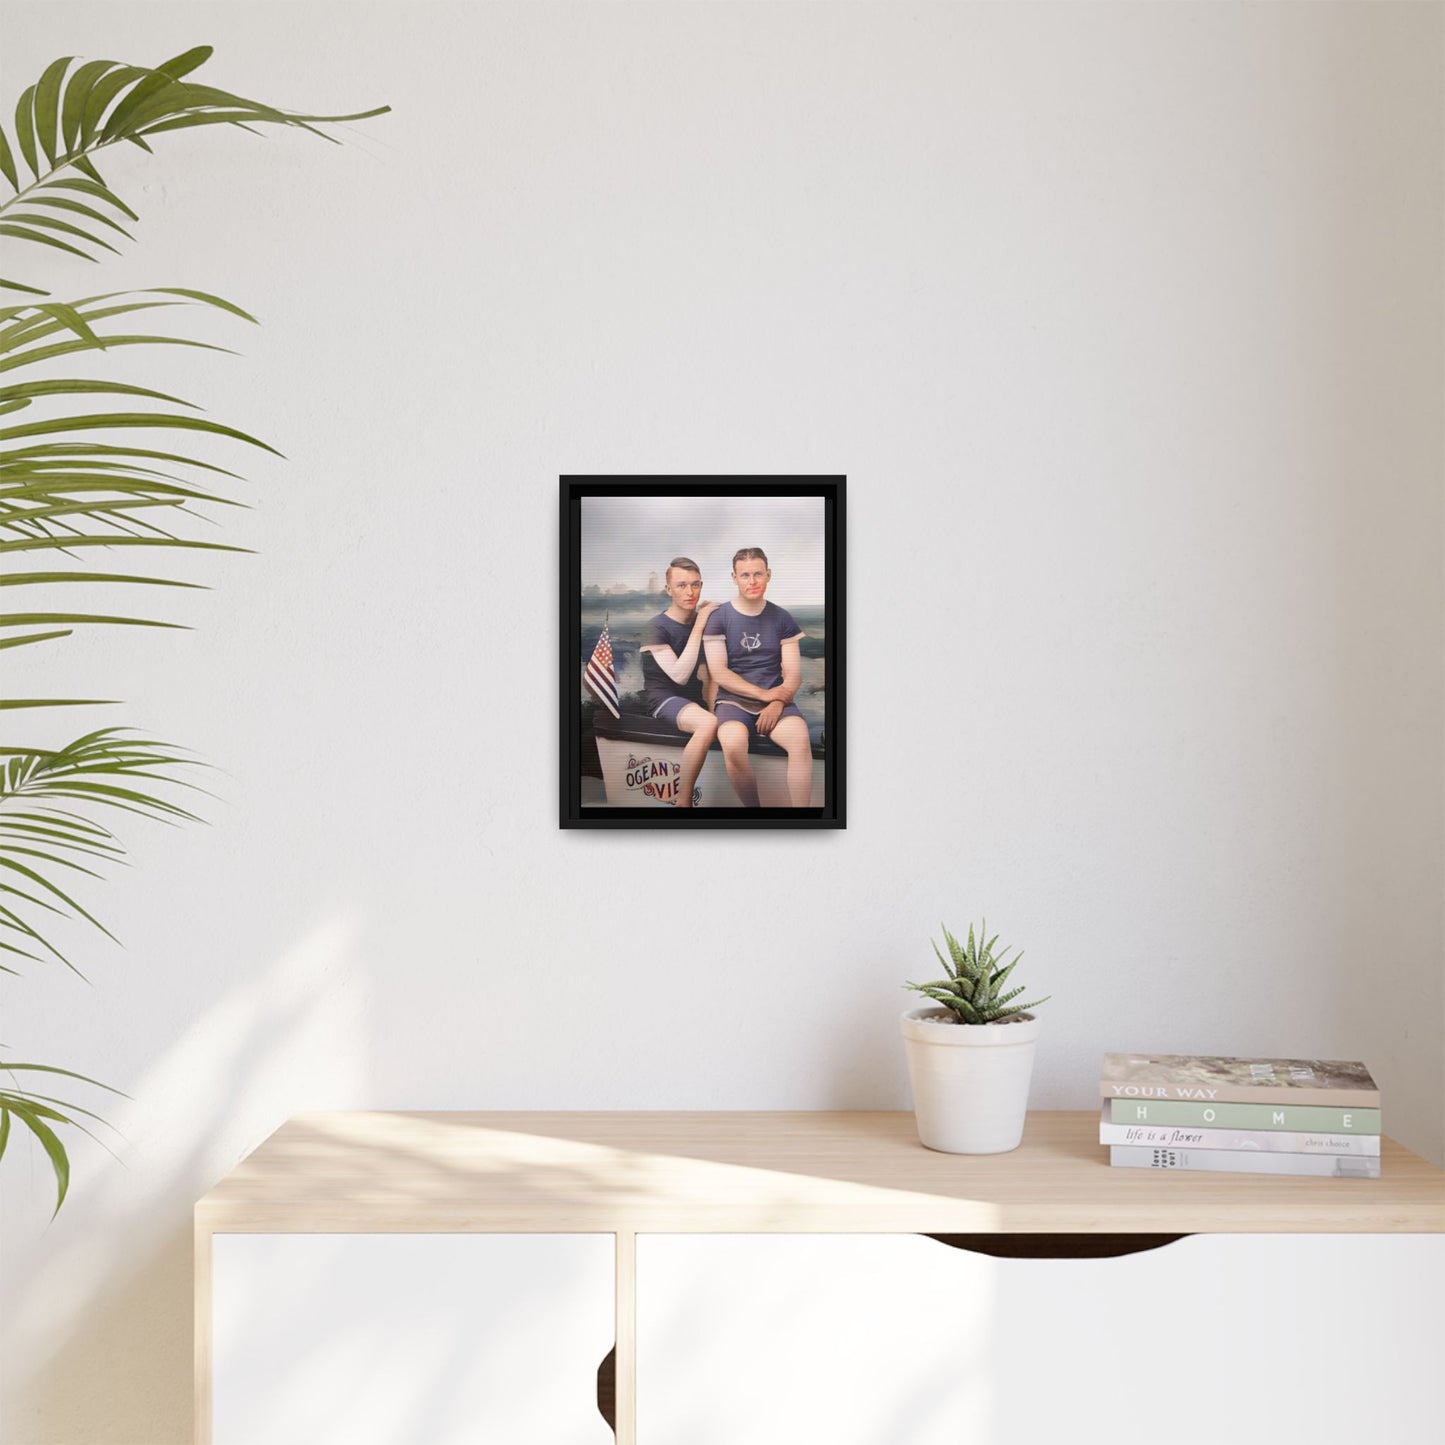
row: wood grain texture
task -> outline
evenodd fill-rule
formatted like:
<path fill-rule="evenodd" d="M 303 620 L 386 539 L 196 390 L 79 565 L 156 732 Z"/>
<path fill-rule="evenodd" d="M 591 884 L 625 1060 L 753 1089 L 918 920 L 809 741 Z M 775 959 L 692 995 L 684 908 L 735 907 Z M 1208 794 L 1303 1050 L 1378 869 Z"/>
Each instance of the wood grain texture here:
<path fill-rule="evenodd" d="M 196 1205 L 197 1227 L 206 1231 L 688 1231 L 871 1231 L 941 1233 L 1445 1232 L 1445 1174 L 1386 1138 L 1379 1181 L 1112 1169 L 1097 1138 L 1098 1112 L 1031 1113 L 1020 1149 L 993 1156 L 947 1156 L 919 1146 L 911 1114 L 902 1112 L 333 1113 L 298 1116 L 277 1131 Z"/>
<path fill-rule="evenodd" d="M 994 1156 L 944 1156 L 920 1146 L 910 1113 L 341 1113 L 298 1116 L 272 1135 L 196 1205 L 196 1443 L 210 1445 L 211 1234 L 218 1232 L 598 1231 L 616 1234 L 616 1435 L 619 1445 L 632 1445 L 636 1430 L 635 1235 L 640 1232 L 864 1232 L 1017 1236 L 1107 1235 L 1210 1233 L 1445 1233 L 1445 1174 L 1388 1138 L 1382 1142 L 1382 1179 L 1347 1180 L 1112 1169 L 1097 1138 L 1098 1113 L 1031 1113 L 1020 1149 Z"/>
<path fill-rule="evenodd" d="M 620 1230 L 616 1237 L 616 1267 L 615 1290 L 616 1326 L 613 1429 L 618 1442 L 631 1442 L 635 1437 L 637 1412 L 636 1389 L 636 1236 Z"/>
<path fill-rule="evenodd" d="M 202 1224 L 197 1215 L 193 1234 L 193 1382 L 195 1445 L 212 1445 L 212 1333 L 212 1232 Z"/>

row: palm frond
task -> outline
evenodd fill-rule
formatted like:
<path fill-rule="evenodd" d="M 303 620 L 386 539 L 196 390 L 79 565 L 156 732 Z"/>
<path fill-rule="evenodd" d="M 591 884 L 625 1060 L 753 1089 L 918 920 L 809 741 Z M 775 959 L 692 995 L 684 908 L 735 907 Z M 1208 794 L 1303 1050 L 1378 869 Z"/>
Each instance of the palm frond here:
<path fill-rule="evenodd" d="M 195 589 L 203 586 L 140 566 L 134 571 L 91 570 L 91 558 L 170 556 L 175 550 L 241 551 L 191 534 L 213 507 L 243 505 L 227 491 L 239 474 L 198 453 L 196 443 L 241 445 L 281 455 L 249 432 L 206 418 L 188 400 L 130 382 L 93 379 L 83 361 L 92 353 L 161 346 L 228 352 L 211 341 L 154 328 L 151 323 L 181 308 L 216 310 L 252 323 L 255 318 L 230 301 L 192 287 L 110 292 L 59 302 L 31 279 L 6 279 L 0 285 L 25 299 L 0 309 L 0 417 L 14 418 L 0 428 L 0 554 L 60 553 L 68 562 L 0 572 L 0 587 L 105 586 Z M 12 193 L 0 200 L 0 235 L 10 253 L 95 262 L 130 241 L 138 215 L 103 178 L 95 157 L 123 140 L 149 153 L 151 137 L 202 125 L 298 128 L 331 140 L 323 125 L 383 114 L 389 107 L 335 117 L 289 112 L 187 79 L 213 52 L 201 45 L 153 68 L 63 56 L 19 97 L 11 137 L 0 122 L 0 178 Z M 75 967 L 50 937 L 57 921 L 108 930 L 71 891 L 126 861 L 124 845 L 95 815 L 134 815 L 171 824 L 198 820 L 177 798 L 178 788 L 205 792 L 183 774 L 196 763 L 173 746 L 109 727 L 88 733 L 57 749 L 0 744 L 0 955 L 0 974 L 52 960 Z M 62 1134 L 98 1114 L 17 1082 L 0 1090 L 0 1159 L 18 1121 L 43 1149 L 55 1174 L 58 1211 L 69 1188 L 70 1164 Z M 12 651 L 64 641 L 82 626 L 180 627 L 177 622 L 105 609 L 47 609 L 0 612 L 0 650 Z M 7 697 L 0 712 L 86 705 L 94 699 Z M 0 1074 L 35 1072 L 90 1084 L 96 1081 L 49 1065 L 0 1062 Z M 40 378 L 35 368 L 73 358 L 80 375 Z"/>
<path fill-rule="evenodd" d="M 212 47 L 200 45 L 153 68 L 105 60 L 76 61 L 76 57 L 57 58 L 21 96 L 14 115 L 14 147 L 0 125 L 0 175 L 14 193 L 0 203 L 0 236 L 92 262 L 99 259 L 97 252 L 116 252 L 115 239 L 131 239 L 119 216 L 135 222 L 137 215 L 105 182 L 94 159 L 104 149 L 124 141 L 150 152 L 149 137 L 198 126 L 224 125 L 250 131 L 266 125 L 298 129 L 334 142 L 321 126 L 370 118 L 387 112 L 387 106 L 350 114 L 320 115 L 291 112 L 186 78 L 212 56 Z M 27 281 L 3 281 L 0 286 L 30 294 L 48 294 Z"/>
<path fill-rule="evenodd" d="M 158 307 L 218 312 L 252 321 L 248 313 L 226 299 L 191 289 L 171 288 L 133 293 L 105 293 L 70 302 L 51 301 L 0 308 L 0 366 L 12 368 L 0 390 L 0 413 L 25 413 L 14 425 L 0 426 L 0 556 L 58 553 L 74 564 L 110 563 L 119 548 L 161 558 L 167 550 L 241 552 L 247 550 L 193 535 L 206 507 L 244 505 L 211 485 L 197 485 L 197 476 L 236 478 L 237 474 L 197 454 L 189 438 L 238 444 L 280 455 L 269 444 L 242 430 L 205 417 L 186 398 L 132 383 L 86 377 L 31 376 L 38 364 L 59 354 L 105 352 L 116 341 L 170 344 L 180 338 L 114 335 L 133 313 Z M 181 624 L 94 608 L 0 616 L 0 650 L 62 643 L 81 627 L 113 625 L 177 626 Z M 46 585 L 91 577 L 96 583 L 188 587 L 163 573 L 71 572 L 17 569 L 0 576 L 0 586 Z M 154 404 L 154 410 L 94 411 L 89 399 L 116 396 Z M 185 449 L 173 451 L 128 441 L 127 432 L 150 432 L 184 442 Z M 7 698 L 11 708 L 82 704 L 88 699 Z M 9 627 L 29 627 L 43 618 L 44 628 L 10 636 Z M 43 408 L 60 414 L 35 416 Z"/>
<path fill-rule="evenodd" d="M 113 937 L 99 919 L 54 880 L 53 869 L 59 866 L 97 879 L 103 875 L 88 863 L 123 863 L 124 851 L 113 832 L 73 811 L 72 804 L 131 813 L 165 822 L 198 821 L 197 816 L 174 799 L 177 789 L 205 792 L 182 773 L 198 765 L 175 746 L 138 736 L 125 729 L 107 728 L 90 732 L 57 750 L 12 752 L 0 765 L 0 889 L 12 897 L 0 926 L 19 933 L 73 970 L 79 972 L 46 932 L 51 925 L 36 916 L 36 911 L 62 918 L 78 919 Z"/>
<path fill-rule="evenodd" d="M 9 1086 L 0 1086 L 0 1160 L 12 1141 L 12 1120 L 18 1120 L 40 1144 L 49 1162 L 56 1182 L 57 1198 L 54 1213 L 58 1213 L 68 1191 L 71 1173 L 68 1152 L 55 1126 L 75 1128 L 104 1145 L 82 1120 L 87 1119 L 111 1128 L 99 1114 L 64 1099 L 21 1087 L 15 1075 L 34 1073 L 77 1081 L 125 1098 L 120 1091 L 73 1071 L 32 1062 L 0 1061 L 0 1075 L 8 1075 L 14 1082 Z"/>

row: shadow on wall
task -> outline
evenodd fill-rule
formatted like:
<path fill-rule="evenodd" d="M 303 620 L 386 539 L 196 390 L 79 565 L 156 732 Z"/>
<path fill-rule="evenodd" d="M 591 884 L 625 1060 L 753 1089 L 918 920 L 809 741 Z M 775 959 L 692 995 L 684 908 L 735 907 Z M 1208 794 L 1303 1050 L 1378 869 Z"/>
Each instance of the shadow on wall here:
<path fill-rule="evenodd" d="M 826 1091 L 819 1107 L 842 1111 L 911 1108 L 904 1044 L 893 1019 L 909 1005 L 909 996 L 899 987 L 894 1015 L 893 981 L 883 969 L 883 980 L 867 991 L 853 995 L 832 1030 L 817 1039 L 818 1055 L 808 1062 L 817 1076 L 826 1080 Z"/>
<path fill-rule="evenodd" d="M 113 1119 L 124 1136 L 118 1150 L 124 1169 L 93 1151 L 76 1157 L 76 1184 L 59 1217 L 47 1229 L 38 1201 L 32 1229 L 10 1220 L 3 1358 L 7 1378 L 0 1434 L 11 1445 L 190 1445 L 192 1438 L 192 1203 L 245 1154 L 297 1110 L 353 1105 L 363 1077 L 366 1002 L 346 967 L 356 932 L 354 919 L 339 916 L 320 924 L 271 966 L 212 1006 L 131 1089 L 135 1103 Z"/>

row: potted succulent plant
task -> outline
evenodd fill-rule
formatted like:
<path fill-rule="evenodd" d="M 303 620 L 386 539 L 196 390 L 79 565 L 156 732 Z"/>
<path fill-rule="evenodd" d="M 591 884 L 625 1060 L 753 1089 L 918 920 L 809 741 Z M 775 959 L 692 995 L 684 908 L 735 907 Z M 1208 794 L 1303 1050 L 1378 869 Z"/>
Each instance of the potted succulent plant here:
<path fill-rule="evenodd" d="M 944 927 L 948 956 L 932 945 L 948 976 L 928 983 L 904 985 L 934 1000 L 937 1006 L 912 1009 L 901 1016 L 920 1142 L 929 1148 L 952 1153 L 995 1153 L 1017 1148 L 1022 1136 L 1039 1022 L 1029 1010 L 1048 1000 L 1014 1004 L 1023 987 L 1003 988 L 1022 955 L 1009 959 L 995 952 L 998 937 L 988 938 L 983 924 L 976 935 L 971 924 L 965 946 Z"/>

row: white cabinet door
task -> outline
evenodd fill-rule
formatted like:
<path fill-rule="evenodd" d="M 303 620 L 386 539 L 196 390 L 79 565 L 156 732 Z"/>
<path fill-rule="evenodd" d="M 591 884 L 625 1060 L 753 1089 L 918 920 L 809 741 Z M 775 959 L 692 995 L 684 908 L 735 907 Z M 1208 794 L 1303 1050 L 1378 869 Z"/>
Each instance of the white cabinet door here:
<path fill-rule="evenodd" d="M 976 1386 L 988 1367 L 989 1272 L 986 1265 L 924 1238 L 904 1235 L 645 1235 L 637 1238 L 637 1445 L 959 1445 L 974 1438 L 963 1427 L 982 1420 Z"/>
<path fill-rule="evenodd" d="M 1046 1440 L 1091 1445 L 1145 1440 L 1151 1445 L 1264 1445 L 1307 1440 L 1313 1445 L 1435 1445 L 1445 1413 L 1439 1345 L 1445 1334 L 1445 1236 L 1194 1236 L 1142 1254 L 1093 1260 L 991 1259 L 916 1236 L 804 1235 L 648 1235 L 637 1238 L 637 1445 L 1038 1445 Z"/>
<path fill-rule="evenodd" d="M 213 1240 L 213 1445 L 467 1445 L 536 1441 L 556 1445 L 611 1445 L 613 1434 L 597 1411 L 597 1368 L 614 1343 L 614 1240 L 612 1235 L 217 1234 Z"/>

